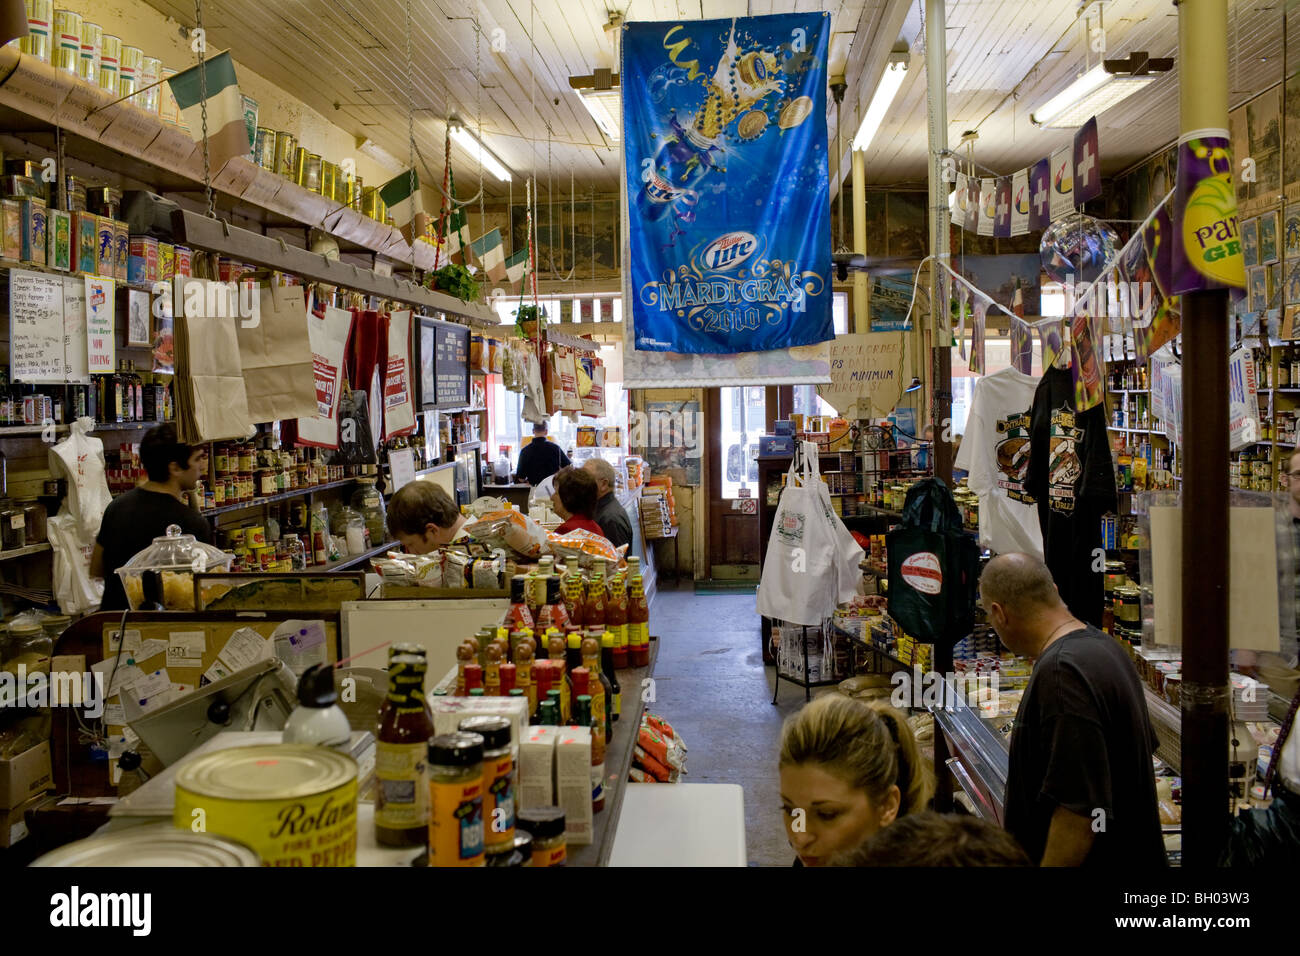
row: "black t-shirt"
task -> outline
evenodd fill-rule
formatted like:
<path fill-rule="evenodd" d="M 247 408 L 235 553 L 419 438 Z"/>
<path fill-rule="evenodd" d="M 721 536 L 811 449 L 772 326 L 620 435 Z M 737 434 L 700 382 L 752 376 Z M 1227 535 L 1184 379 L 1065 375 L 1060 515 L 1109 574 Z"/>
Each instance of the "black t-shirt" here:
<path fill-rule="evenodd" d="M 179 525 L 183 533 L 195 536 L 200 541 L 211 544 L 212 536 L 208 522 L 195 510 L 169 494 L 150 491 L 138 487 L 113 499 L 106 509 L 96 541 L 102 547 L 105 587 L 101 610 L 125 610 L 129 605 L 121 580 L 115 572 L 156 538 L 165 535 L 168 525 Z"/>
<path fill-rule="evenodd" d="M 1037 502 L 1045 559 L 1061 596 L 1073 614 L 1085 622 L 1101 626 L 1104 597 L 1104 554 L 1099 561 L 1097 551 L 1102 547 L 1101 522 L 1103 515 L 1116 509 L 1117 499 L 1104 404 L 1076 414 L 1074 383 L 1070 371 L 1053 367 L 1045 372 L 1036 390 L 1031 411 L 1031 442 L 1026 488 Z"/>
<path fill-rule="evenodd" d="M 569 465 L 570 461 L 562 449 L 556 444 L 544 438 L 537 437 L 521 449 L 516 474 L 534 487 L 561 469 Z"/>
<path fill-rule="evenodd" d="M 1095 840 L 1085 865 L 1156 867 L 1167 865 L 1158 812 L 1151 755 L 1159 744 L 1150 723 L 1142 686 L 1130 659 L 1112 638 L 1092 627 L 1068 633 L 1051 644 L 1037 661 L 1013 724 L 1005 799 L 1005 825 L 1035 863 L 1043 858 L 1052 815 L 1058 805 L 1093 820 Z"/>

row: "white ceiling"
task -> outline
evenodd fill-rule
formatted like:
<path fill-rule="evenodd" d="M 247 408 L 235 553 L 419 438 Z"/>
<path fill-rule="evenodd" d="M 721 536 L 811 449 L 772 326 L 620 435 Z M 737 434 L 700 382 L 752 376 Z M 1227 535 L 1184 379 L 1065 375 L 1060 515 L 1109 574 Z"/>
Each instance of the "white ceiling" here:
<path fill-rule="evenodd" d="M 614 191 L 618 183 L 618 146 L 607 142 L 570 87 L 567 78 L 617 66 L 604 27 L 612 10 L 631 20 L 691 19 L 826 10 L 832 11 L 832 73 L 845 72 L 850 88 L 843 107 L 845 146 L 851 138 L 897 37 L 912 40 L 909 74 L 866 158 L 869 184 L 924 183 L 926 168 L 924 37 L 920 17 L 921 0 L 578 0 L 411 0 L 417 143 L 436 174 L 441 172 L 445 116 L 456 112 L 472 130 L 481 122 L 484 142 L 516 175 L 515 193 L 522 192 L 522 175 L 534 170 L 543 186 L 553 177 L 557 193 L 567 194 L 570 171 L 577 193 Z M 407 155 L 404 0 L 205 0 L 205 22 L 212 43 L 355 134 L 368 136 L 398 157 Z M 1028 121 L 1031 110 L 1064 88 L 1083 67 L 1085 46 L 1074 0 L 947 0 L 949 137 L 954 149 L 965 129 L 978 129 L 975 160 L 1000 172 L 1012 172 L 1070 141 L 1071 130 L 1038 130 Z M 1116 172 L 1177 138 L 1177 69 L 1098 118 L 1104 170 Z M 1282 0 L 1230 0 L 1233 104 L 1280 78 Z M 1177 12 L 1170 0 L 1110 0 L 1105 13 L 1108 58 L 1146 49 L 1153 57 L 1177 55 Z M 146 0 L 187 27 L 194 25 L 191 0 Z M 453 163 L 462 181 L 477 174 L 477 163 L 453 145 Z M 506 186 L 485 173 L 487 196 L 506 197 Z M 490 49 L 494 30 L 507 41 L 504 52 Z M 474 17 L 484 33 L 478 56 L 475 52 Z M 832 142 L 836 135 L 833 103 L 829 119 Z"/>

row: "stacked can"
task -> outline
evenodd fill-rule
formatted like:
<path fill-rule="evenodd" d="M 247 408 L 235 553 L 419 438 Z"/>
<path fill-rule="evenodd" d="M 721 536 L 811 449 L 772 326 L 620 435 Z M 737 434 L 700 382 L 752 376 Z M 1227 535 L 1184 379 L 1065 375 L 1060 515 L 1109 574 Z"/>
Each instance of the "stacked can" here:
<path fill-rule="evenodd" d="M 140 86 L 140 74 L 142 69 L 144 56 L 142 48 L 127 46 L 122 46 L 119 70 L 119 96 L 125 97 L 134 94 Z"/>
<path fill-rule="evenodd" d="M 51 61 L 51 37 L 54 15 L 53 0 L 26 0 L 28 35 L 19 41 L 20 51 L 47 63 Z"/>
<path fill-rule="evenodd" d="M 276 134 L 274 130 L 266 127 L 257 127 L 253 151 L 253 162 L 258 166 L 269 171 L 275 171 L 275 144 Z"/>
<path fill-rule="evenodd" d="M 79 67 L 81 52 L 81 38 L 83 19 L 80 15 L 67 10 L 56 10 L 54 16 L 54 26 L 52 40 L 52 64 L 60 71 L 76 74 Z"/>
<path fill-rule="evenodd" d="M 160 118 L 166 123 L 173 125 L 181 125 L 178 105 L 169 85 L 165 81 L 159 88 L 159 108 Z M 164 68 L 161 73 L 161 77 L 165 80 L 175 75 L 177 71 L 173 69 Z"/>
<path fill-rule="evenodd" d="M 120 64 L 122 53 L 122 42 L 120 38 L 112 35 L 103 34 L 101 45 L 100 68 L 98 80 L 100 87 L 118 96 L 120 72 Z"/>
<path fill-rule="evenodd" d="M 283 131 L 277 131 L 274 136 L 274 146 L 273 171 L 278 175 L 288 179 L 293 179 L 294 160 L 296 149 L 296 139 L 293 135 Z"/>
<path fill-rule="evenodd" d="M 78 77 L 91 83 L 98 84 L 103 33 L 102 27 L 97 24 L 83 21 L 81 33 L 81 44 L 78 68 Z"/>
<path fill-rule="evenodd" d="M 157 85 L 162 79 L 162 64 L 160 59 L 156 57 L 143 57 L 140 79 L 140 86 L 143 91 L 136 101 L 138 106 L 150 113 L 159 113 L 161 100 L 161 87 Z"/>

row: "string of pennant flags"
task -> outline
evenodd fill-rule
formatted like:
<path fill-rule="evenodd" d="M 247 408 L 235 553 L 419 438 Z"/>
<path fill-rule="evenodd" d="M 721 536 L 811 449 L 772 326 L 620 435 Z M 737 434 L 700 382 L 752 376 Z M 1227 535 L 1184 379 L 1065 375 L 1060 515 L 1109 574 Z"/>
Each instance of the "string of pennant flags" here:
<path fill-rule="evenodd" d="M 1095 115 L 1076 132 L 1071 146 L 1064 146 L 1033 164 L 1010 175 L 998 177 L 979 177 L 951 168 L 956 182 L 953 222 L 964 229 L 981 236 L 1008 238 L 1047 228 L 1053 222 L 1075 212 L 1076 207 L 1100 195 L 1101 185 L 1097 125 Z"/>

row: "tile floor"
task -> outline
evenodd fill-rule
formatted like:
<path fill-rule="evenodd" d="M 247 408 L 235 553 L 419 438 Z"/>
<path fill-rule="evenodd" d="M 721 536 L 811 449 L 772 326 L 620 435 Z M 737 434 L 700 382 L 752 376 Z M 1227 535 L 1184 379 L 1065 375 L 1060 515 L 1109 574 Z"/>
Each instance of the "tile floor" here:
<path fill-rule="evenodd" d="M 803 689 L 783 681 L 777 706 L 771 705 L 774 668 L 763 666 L 760 645 L 760 627 L 753 592 L 700 595 L 686 589 L 661 591 L 653 604 L 651 628 L 662 640 L 655 669 L 656 699 L 650 710 L 666 719 L 681 733 L 689 748 L 686 780 L 693 783 L 737 783 L 744 787 L 747 850 L 750 866 L 788 866 L 795 859 L 786 839 L 780 807 L 777 761 L 780 732 L 784 718 L 804 705 Z"/>

